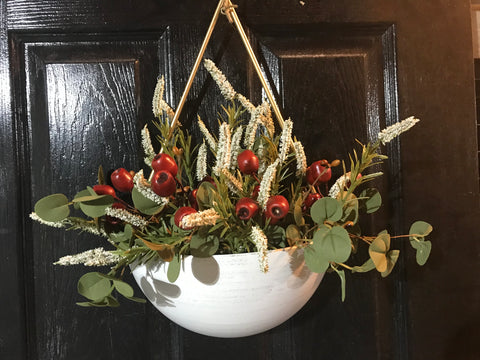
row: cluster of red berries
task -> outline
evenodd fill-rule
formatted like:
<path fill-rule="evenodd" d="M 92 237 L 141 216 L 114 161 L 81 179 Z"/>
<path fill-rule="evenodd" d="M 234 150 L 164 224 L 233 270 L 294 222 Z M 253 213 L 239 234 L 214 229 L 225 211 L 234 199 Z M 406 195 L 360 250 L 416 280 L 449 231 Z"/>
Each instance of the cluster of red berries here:
<path fill-rule="evenodd" d="M 154 157 L 151 165 L 154 172 L 151 181 L 151 188 L 153 192 L 162 197 L 170 197 L 176 193 L 178 182 L 176 178 L 178 167 L 174 159 L 169 154 L 161 153 Z M 100 195 L 110 195 L 116 198 L 115 189 L 120 192 L 130 192 L 133 188 L 133 173 L 123 168 L 119 168 L 112 173 L 110 177 L 113 187 L 108 185 L 94 185 L 93 190 Z M 273 224 L 277 223 L 287 215 L 290 207 L 288 200 L 283 195 L 273 195 L 267 201 L 264 216 Z M 257 215 L 260 209 L 256 199 L 261 185 L 257 184 L 254 188 L 251 197 L 243 197 L 237 201 L 235 211 L 238 218 L 242 220 L 247 221 Z M 331 177 L 331 171 L 330 164 L 325 160 L 315 161 L 307 170 L 306 177 L 308 183 L 313 186 L 328 182 Z M 250 150 L 244 150 L 238 155 L 237 160 L 238 167 L 242 174 L 255 176 L 259 168 L 259 158 Z M 184 216 L 197 212 L 198 208 L 196 197 L 197 189 L 193 189 L 189 194 L 189 201 L 191 206 L 184 206 L 179 208 L 174 215 L 174 223 L 181 228 L 181 223 Z M 304 209 L 310 208 L 313 203 L 322 197 L 320 191 L 308 194 L 304 202 Z M 208 176 L 204 181 L 214 182 Z"/>

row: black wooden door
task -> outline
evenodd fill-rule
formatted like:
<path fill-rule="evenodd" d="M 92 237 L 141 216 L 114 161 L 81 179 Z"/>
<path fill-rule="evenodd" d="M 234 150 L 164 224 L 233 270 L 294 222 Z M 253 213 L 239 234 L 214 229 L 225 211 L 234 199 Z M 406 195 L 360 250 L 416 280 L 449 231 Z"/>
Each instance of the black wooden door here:
<path fill-rule="evenodd" d="M 94 181 L 98 164 L 109 170 L 120 166 L 136 169 L 142 166 L 138 130 L 151 119 L 151 96 L 157 75 L 167 76 L 166 99 L 176 106 L 217 1 L 203 1 L 15 0 L 1 2 L 0 170 L 1 222 L 0 359 L 333 359 L 475 359 L 480 357 L 476 342 L 480 322 L 479 237 L 476 231 L 479 218 L 479 183 L 469 2 L 465 0 L 388 1 L 383 0 L 261 1 L 240 0 L 238 10 L 285 114 L 294 120 L 296 136 L 305 142 L 309 158 L 344 158 L 356 139 L 367 141 L 382 127 L 414 114 L 423 120 L 415 129 L 389 147 L 383 189 L 387 192 L 385 208 L 372 225 L 377 230 L 387 227 L 398 233 L 408 231 L 409 223 L 421 218 L 435 225 L 431 260 L 422 268 L 415 266 L 414 255 L 401 245 L 403 258 L 391 277 L 381 281 L 376 274 L 348 276 L 346 303 L 340 301 L 338 278 L 327 275 L 312 300 L 286 324 L 258 336 L 225 340 L 206 337 L 181 329 L 148 305 L 123 303 L 119 310 L 89 309 L 76 307 L 76 280 L 86 269 L 57 267 L 52 264 L 58 257 L 101 245 L 96 238 L 43 228 L 27 219 L 36 199 L 53 192 L 73 193 Z M 206 56 L 216 61 L 238 91 L 258 101 L 262 95 L 237 34 L 224 18 L 219 21 Z M 203 70 L 196 78 L 182 122 L 198 135 L 192 120 L 197 112 L 214 127 L 219 94 Z"/>

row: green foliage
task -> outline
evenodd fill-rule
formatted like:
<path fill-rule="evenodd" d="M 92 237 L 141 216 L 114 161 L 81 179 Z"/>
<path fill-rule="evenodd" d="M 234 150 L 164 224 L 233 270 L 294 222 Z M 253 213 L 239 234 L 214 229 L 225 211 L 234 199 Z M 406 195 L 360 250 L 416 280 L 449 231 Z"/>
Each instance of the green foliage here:
<path fill-rule="evenodd" d="M 190 244 L 190 249 L 193 256 L 200 257 L 209 257 L 215 254 L 219 247 L 219 238 L 214 235 L 207 235 L 206 237 L 197 233 L 192 236 Z"/>
<path fill-rule="evenodd" d="M 154 215 L 160 213 L 163 209 L 165 207 L 158 205 L 158 204 L 142 195 L 142 194 L 138 189 L 134 188 L 132 190 L 132 200 L 136 209 L 137 209 L 144 214 L 149 215 Z"/>
<path fill-rule="evenodd" d="M 313 221 L 318 224 L 322 224 L 326 221 L 336 222 L 341 219 L 342 215 L 342 204 L 334 198 L 325 197 L 316 201 L 312 206 L 310 211 Z"/>
<path fill-rule="evenodd" d="M 181 267 L 181 262 L 180 257 L 181 256 L 178 255 L 174 256 L 171 262 L 170 261 L 168 265 L 167 276 L 168 280 L 172 283 L 176 281 L 180 273 Z"/>
<path fill-rule="evenodd" d="M 410 243 L 412 247 L 416 250 L 416 260 L 419 265 L 424 265 L 428 259 L 431 252 L 432 245 L 430 241 L 426 241 L 425 237 L 429 235 L 434 228 L 428 223 L 423 221 L 416 221 L 411 227 L 409 232 L 410 236 Z"/>
<path fill-rule="evenodd" d="M 68 200 L 66 196 L 62 194 L 52 194 L 41 199 L 37 202 L 34 208 L 37 215 L 41 218 L 46 221 L 53 222 L 61 221 L 68 217 L 70 213 L 69 204 Z"/>
<path fill-rule="evenodd" d="M 365 210 L 367 214 L 372 213 L 376 211 L 381 207 L 382 203 L 382 199 L 380 194 L 377 189 L 373 188 L 369 188 L 362 191 L 359 196 L 360 199 L 359 202 L 360 209 Z"/>

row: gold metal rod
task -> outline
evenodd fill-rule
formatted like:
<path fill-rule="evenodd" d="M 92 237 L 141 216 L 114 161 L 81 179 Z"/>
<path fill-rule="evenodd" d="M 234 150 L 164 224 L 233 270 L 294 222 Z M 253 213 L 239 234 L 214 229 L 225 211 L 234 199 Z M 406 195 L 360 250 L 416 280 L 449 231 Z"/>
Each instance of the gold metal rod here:
<path fill-rule="evenodd" d="M 204 39 L 196 60 L 193 68 L 179 103 L 175 111 L 175 113 L 170 125 L 170 132 L 169 137 L 170 137 L 182 111 L 184 105 L 189 92 L 192 85 L 207 46 L 224 4 L 224 0 L 219 0 L 219 2 L 216 9 Z"/>
<path fill-rule="evenodd" d="M 261 68 L 259 64 L 246 34 L 235 10 L 235 8 L 232 4 L 230 0 L 225 0 L 226 5 L 225 6 L 229 8 L 225 11 L 229 14 L 229 19 L 232 19 L 236 27 L 245 46 L 259 78 L 268 98 L 276 116 L 279 125 L 283 130 L 284 124 L 284 120 L 279 109 L 277 104 L 274 98 L 262 73 Z"/>

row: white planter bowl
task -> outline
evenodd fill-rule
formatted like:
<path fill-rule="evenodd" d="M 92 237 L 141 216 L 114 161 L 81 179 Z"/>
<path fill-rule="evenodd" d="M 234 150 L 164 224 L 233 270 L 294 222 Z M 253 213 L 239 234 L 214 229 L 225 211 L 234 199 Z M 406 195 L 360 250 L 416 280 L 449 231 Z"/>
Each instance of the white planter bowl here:
<path fill-rule="evenodd" d="M 168 264 L 160 261 L 134 267 L 132 271 L 137 283 L 151 303 L 170 320 L 185 328 L 200 334 L 225 338 L 249 336 L 266 331 L 284 322 L 300 310 L 313 294 L 323 278 L 323 274 L 312 273 L 304 263 L 303 251 L 295 248 L 287 248 L 268 252 L 269 270 L 266 274 L 260 271 L 258 253 L 251 253 L 227 255 L 218 255 L 208 258 L 195 258 L 189 255 L 184 259 L 179 277 L 174 283 L 170 283 L 167 278 Z"/>

